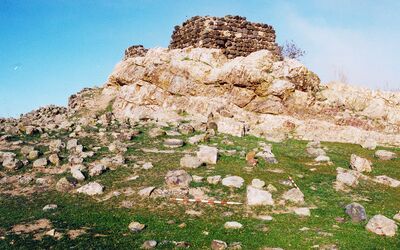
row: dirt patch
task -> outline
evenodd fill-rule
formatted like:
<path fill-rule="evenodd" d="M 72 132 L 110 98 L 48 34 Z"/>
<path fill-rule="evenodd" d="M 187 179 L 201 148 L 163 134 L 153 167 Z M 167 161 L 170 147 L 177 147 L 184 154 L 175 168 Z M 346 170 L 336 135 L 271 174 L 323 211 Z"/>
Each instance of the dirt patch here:
<path fill-rule="evenodd" d="M 73 240 L 82 235 L 87 233 L 87 228 L 80 228 L 82 229 L 77 229 L 69 230 L 67 233 L 68 237 L 72 240 Z"/>
<path fill-rule="evenodd" d="M 47 219 L 40 219 L 28 224 L 20 224 L 14 225 L 10 232 L 12 232 L 16 234 L 20 234 L 33 233 L 45 230 L 50 230 L 52 227 L 52 223 Z"/>

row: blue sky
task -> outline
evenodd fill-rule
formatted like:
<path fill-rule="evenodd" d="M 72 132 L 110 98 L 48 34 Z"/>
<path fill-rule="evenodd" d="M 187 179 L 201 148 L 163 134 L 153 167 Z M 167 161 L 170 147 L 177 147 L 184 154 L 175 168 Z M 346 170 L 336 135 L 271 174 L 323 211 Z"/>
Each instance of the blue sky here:
<path fill-rule="evenodd" d="M 139 0 L 135 1 L 121 0 L 108 1 L 48 0 L 0 0 L 0 116 L 15 116 L 47 104 L 66 105 L 68 96 L 87 86 L 102 86 L 116 63 L 121 59 L 125 48 L 134 44 L 142 44 L 146 47 L 168 46 L 173 27 L 194 15 L 212 15 L 221 16 L 232 14 L 246 16 L 249 21 L 269 23 L 276 28 L 278 42 L 293 40 L 308 53 L 302 60 L 306 65 L 320 75 L 324 83 L 338 79 L 357 85 L 386 90 L 400 89 L 399 71 L 400 45 L 400 1 L 337 0 L 333 1 L 288 1 L 254 0 L 239 1 L 231 0 Z"/>

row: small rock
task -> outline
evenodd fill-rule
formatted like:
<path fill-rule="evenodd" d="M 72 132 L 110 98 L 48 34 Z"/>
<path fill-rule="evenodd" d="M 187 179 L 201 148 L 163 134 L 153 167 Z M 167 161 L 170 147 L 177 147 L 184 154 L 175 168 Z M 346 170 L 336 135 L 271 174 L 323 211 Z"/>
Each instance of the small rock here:
<path fill-rule="evenodd" d="M 216 164 L 218 155 L 218 149 L 214 147 L 207 146 L 201 145 L 200 147 L 199 145 L 199 150 L 197 153 L 197 157 L 203 162 L 207 164 Z"/>
<path fill-rule="evenodd" d="M 76 139 L 72 139 L 68 140 L 66 148 L 68 149 L 66 150 L 71 150 L 77 147 L 78 145 L 78 140 Z"/>
<path fill-rule="evenodd" d="M 292 188 L 283 194 L 283 199 L 289 201 L 290 201 L 297 204 L 303 204 L 304 202 L 304 195 L 300 190 L 296 188 Z"/>
<path fill-rule="evenodd" d="M 253 179 L 251 184 L 253 187 L 261 189 L 262 188 L 265 186 L 265 182 L 259 179 Z"/>
<path fill-rule="evenodd" d="M 199 143 L 205 141 L 206 137 L 206 135 L 204 134 L 199 134 L 201 135 L 196 135 L 191 137 L 188 139 L 188 143 L 194 145 Z"/>
<path fill-rule="evenodd" d="M 371 150 L 375 150 L 377 146 L 377 142 L 373 139 L 369 138 L 365 140 L 361 145 L 363 148 Z"/>
<path fill-rule="evenodd" d="M 336 181 L 340 183 L 344 184 L 348 186 L 353 187 L 357 186 L 359 182 L 358 183 L 359 174 L 358 172 L 349 170 L 346 170 L 342 168 L 337 168 L 337 172 Z"/>
<path fill-rule="evenodd" d="M 244 182 L 244 179 L 242 177 L 238 176 L 230 176 L 222 179 L 222 185 L 230 187 L 241 188 Z"/>
<path fill-rule="evenodd" d="M 353 222 L 358 222 L 366 220 L 367 220 L 367 215 L 365 209 L 361 204 L 357 203 L 351 203 L 346 206 L 345 209 L 346 214 L 350 216 Z"/>
<path fill-rule="evenodd" d="M 192 126 L 189 124 L 182 124 L 178 127 L 178 131 L 182 134 L 186 135 L 190 134 L 194 132 L 194 130 L 193 126 Z"/>
<path fill-rule="evenodd" d="M 153 128 L 149 130 L 148 134 L 150 138 L 155 138 L 166 134 L 167 133 L 163 130 L 159 128 Z"/>
<path fill-rule="evenodd" d="M 383 150 L 379 150 L 375 152 L 375 157 L 380 158 L 378 159 L 386 161 L 394 159 L 397 157 L 395 153 L 389 151 Z"/>
<path fill-rule="evenodd" d="M 170 187 L 180 187 L 187 188 L 192 180 L 192 177 L 184 170 L 173 170 L 168 172 L 165 178 L 165 180 L 166 184 Z"/>
<path fill-rule="evenodd" d="M 151 162 L 147 162 L 142 165 L 142 169 L 148 170 L 152 168 L 153 168 L 153 164 Z"/>
<path fill-rule="evenodd" d="M 211 176 L 207 177 L 207 182 L 210 184 L 214 184 L 214 185 L 219 183 L 221 180 L 221 176 L 219 175 L 215 175 L 217 176 Z"/>
<path fill-rule="evenodd" d="M 359 172 L 371 172 L 372 170 L 372 163 L 368 160 L 364 158 L 358 156 L 352 153 L 350 161 L 350 165 L 351 169 L 355 170 Z"/>
<path fill-rule="evenodd" d="M 45 211 L 53 210 L 57 209 L 58 206 L 55 204 L 49 204 L 45 206 L 45 208 L 44 206 L 42 210 Z"/>
<path fill-rule="evenodd" d="M 269 215 L 260 215 L 255 218 L 265 221 L 272 221 L 273 219 L 273 217 Z"/>
<path fill-rule="evenodd" d="M 49 157 L 49 159 L 50 163 L 51 163 L 56 166 L 58 166 L 60 162 L 60 161 L 59 157 L 57 153 L 53 153 L 55 154 L 51 154 Z"/>
<path fill-rule="evenodd" d="M 185 155 L 180 161 L 180 166 L 184 168 L 197 168 L 204 164 L 203 163 L 199 158 L 193 156 L 187 155 Z"/>
<path fill-rule="evenodd" d="M 85 177 L 83 173 L 77 168 L 71 168 L 71 173 L 72 175 L 76 180 L 81 181 L 85 180 Z"/>
<path fill-rule="evenodd" d="M 192 177 L 194 182 L 198 183 L 203 181 L 204 177 L 202 176 L 193 175 Z"/>
<path fill-rule="evenodd" d="M 62 177 L 56 184 L 56 190 L 60 192 L 67 192 L 71 190 L 75 187 L 75 183 L 71 182 L 65 177 Z"/>
<path fill-rule="evenodd" d="M 129 230 L 132 232 L 137 233 L 141 231 L 146 227 L 145 225 L 135 221 L 131 222 L 128 226 Z"/>
<path fill-rule="evenodd" d="M 310 215 L 310 209 L 306 207 L 302 207 L 300 208 L 296 208 L 294 211 L 295 214 L 302 217 L 309 217 Z"/>
<path fill-rule="evenodd" d="M 249 206 L 268 205 L 274 205 L 274 200 L 272 199 L 272 195 L 267 191 L 262 190 L 251 186 L 248 186 L 247 189 L 247 203 Z"/>
<path fill-rule="evenodd" d="M 42 158 L 35 160 L 33 163 L 33 167 L 43 167 L 47 165 L 47 163 L 48 163 L 46 158 Z"/>
<path fill-rule="evenodd" d="M 267 189 L 267 191 L 272 192 L 270 193 L 277 192 L 278 191 L 276 187 L 271 184 L 268 184 Z"/>
<path fill-rule="evenodd" d="M 239 229 L 243 227 L 244 226 L 240 223 L 235 221 L 228 221 L 230 222 L 226 222 L 224 225 L 224 228 L 227 229 Z"/>
<path fill-rule="evenodd" d="M 149 187 L 148 187 L 141 189 L 138 193 L 139 195 L 143 197 L 149 197 L 154 190 L 156 188 L 153 186 Z"/>
<path fill-rule="evenodd" d="M 30 151 L 27 157 L 27 159 L 32 161 L 37 159 L 39 156 L 39 151 L 35 150 L 31 150 L 33 151 Z"/>
<path fill-rule="evenodd" d="M 226 247 L 228 247 L 226 242 L 218 240 L 213 240 L 211 244 L 211 249 L 214 250 L 223 250 L 228 248 Z"/>
<path fill-rule="evenodd" d="M 400 212 L 398 213 L 395 215 L 394 215 L 393 219 L 399 222 L 400 222 Z"/>
<path fill-rule="evenodd" d="M 157 245 L 157 241 L 153 240 L 148 240 L 144 242 L 141 248 L 144 249 L 154 249 Z"/>
<path fill-rule="evenodd" d="M 315 158 L 316 163 L 317 162 L 330 162 L 330 158 L 328 156 L 324 155 L 321 155 Z"/>
<path fill-rule="evenodd" d="M 372 180 L 374 181 L 381 184 L 395 188 L 398 187 L 400 187 L 400 181 L 392 178 L 385 175 L 379 175 L 381 176 L 377 176 Z"/>
<path fill-rule="evenodd" d="M 96 165 L 92 167 L 89 171 L 89 175 L 92 176 L 96 176 L 100 175 L 107 170 L 107 167 L 102 164 L 96 164 Z"/>
<path fill-rule="evenodd" d="M 168 139 L 165 139 L 164 141 L 164 145 L 165 147 L 174 148 L 178 148 L 183 146 L 184 145 L 184 141 L 181 139 L 177 139 L 172 138 Z"/>
<path fill-rule="evenodd" d="M 96 182 L 91 182 L 77 189 L 78 194 L 79 193 L 83 193 L 91 196 L 96 195 L 104 193 L 103 192 L 104 187 L 100 184 Z"/>
<path fill-rule="evenodd" d="M 371 232 L 376 233 L 374 234 L 392 237 L 396 234 L 398 227 L 394 221 L 384 216 L 379 214 L 372 217 L 368 222 L 366 226 L 366 229 Z"/>

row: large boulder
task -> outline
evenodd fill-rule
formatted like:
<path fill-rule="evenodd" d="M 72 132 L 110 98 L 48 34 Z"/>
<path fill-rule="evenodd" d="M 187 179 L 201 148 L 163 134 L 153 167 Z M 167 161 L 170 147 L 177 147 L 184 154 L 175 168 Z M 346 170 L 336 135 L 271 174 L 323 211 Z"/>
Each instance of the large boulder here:
<path fill-rule="evenodd" d="M 218 150 L 217 148 L 203 145 L 201 145 L 200 147 L 199 145 L 199 150 L 197 153 L 197 157 L 203 162 L 207 164 L 216 164 L 217 162 L 218 154 Z"/>
<path fill-rule="evenodd" d="M 359 222 L 362 221 L 367 220 L 367 215 L 365 209 L 361 204 L 355 202 L 347 205 L 346 204 L 345 210 L 346 214 L 350 216 L 351 220 L 355 222 Z"/>
<path fill-rule="evenodd" d="M 369 160 L 358 156 L 354 154 L 351 155 L 350 164 L 351 168 L 359 172 L 371 172 L 372 170 L 372 164 Z"/>

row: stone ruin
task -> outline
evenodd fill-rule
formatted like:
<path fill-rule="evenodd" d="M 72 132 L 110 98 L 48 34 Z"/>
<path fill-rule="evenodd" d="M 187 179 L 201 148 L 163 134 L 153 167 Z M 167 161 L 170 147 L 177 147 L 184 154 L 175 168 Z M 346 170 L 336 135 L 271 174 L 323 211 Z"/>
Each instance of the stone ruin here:
<path fill-rule="evenodd" d="M 261 50 L 269 50 L 279 57 L 281 57 L 279 48 L 275 40 L 276 36 L 273 27 L 267 24 L 248 22 L 245 17 L 235 16 L 229 15 L 221 18 L 208 16 L 202 17 L 196 16 L 186 21 L 180 26 L 175 26 L 171 42 L 169 46 L 170 49 L 180 49 L 190 47 L 211 48 L 222 49 L 225 55 L 229 58 L 234 58 L 240 56 L 246 56 L 253 52 Z"/>
<path fill-rule="evenodd" d="M 227 15 L 223 18 L 207 16 L 202 17 L 198 16 L 193 17 L 184 22 L 181 26 L 175 26 L 175 27 L 169 47 L 171 49 L 181 49 L 190 47 L 201 48 L 210 48 L 221 49 L 226 56 L 230 59 L 241 56 L 247 56 L 253 52 L 261 50 L 268 50 L 274 53 L 278 58 L 282 58 L 279 47 L 275 41 L 276 36 L 273 27 L 267 24 L 248 22 L 245 17 Z M 125 50 L 125 59 L 145 55 L 147 51 L 142 45 L 134 45 Z"/>
<path fill-rule="evenodd" d="M 144 46 L 142 45 L 133 45 L 125 50 L 125 57 L 124 59 L 135 57 L 143 56 L 147 53 L 148 49 L 144 48 Z"/>

